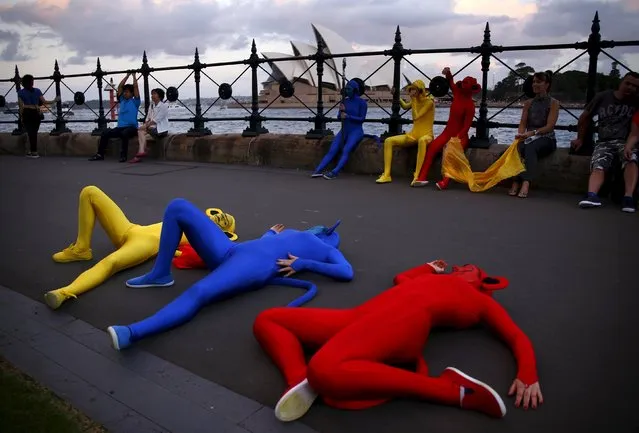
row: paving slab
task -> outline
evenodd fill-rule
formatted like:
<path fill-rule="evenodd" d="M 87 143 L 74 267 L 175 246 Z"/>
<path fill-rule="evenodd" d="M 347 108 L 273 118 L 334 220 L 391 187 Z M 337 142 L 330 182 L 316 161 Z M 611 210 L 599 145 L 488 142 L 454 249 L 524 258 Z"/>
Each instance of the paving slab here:
<path fill-rule="evenodd" d="M 100 365 L 128 369 L 130 384 L 110 384 L 123 405 L 139 404 L 120 395 L 166 378 L 163 388 L 174 398 L 187 399 L 199 408 L 210 404 L 220 410 L 213 413 L 239 429 L 306 428 L 328 433 L 420 431 L 445 432 L 631 431 L 639 426 L 636 366 L 639 362 L 639 317 L 635 312 L 639 297 L 636 268 L 639 233 L 639 214 L 624 214 L 613 204 L 587 211 L 577 208 L 578 196 L 532 190 L 528 199 L 510 198 L 502 188 L 475 195 L 459 184 L 447 191 L 409 188 L 407 179 L 397 179 L 390 185 L 376 185 L 373 177 L 345 175 L 336 180 L 310 179 L 305 171 L 190 163 L 179 172 L 158 162 L 147 162 L 149 175 L 125 176 L 125 165 L 112 160 L 91 163 L 82 158 L 42 158 L 35 160 L 0 156 L 0 222 L 3 244 L 0 254 L 0 283 L 41 304 L 45 291 L 64 286 L 113 248 L 98 226 L 93 239 L 94 262 L 56 264 L 50 255 L 68 245 L 76 237 L 78 193 L 85 185 L 97 185 L 114 199 L 132 221 L 143 224 L 158 223 L 169 200 L 184 197 L 202 208 L 219 207 L 235 215 L 240 240 L 258 237 L 276 222 L 298 229 L 342 219 L 342 249 L 355 268 L 355 281 L 344 284 L 313 275 L 304 276 L 318 284 L 319 293 L 309 307 L 352 307 L 391 287 L 393 275 L 422 262 L 442 258 L 452 264 L 475 263 L 494 274 L 506 276 L 512 285 L 495 296 L 534 343 L 545 404 L 538 411 L 516 409 L 506 393 L 516 371 L 510 350 L 483 329 L 433 333 L 424 355 L 434 375 L 450 364 L 490 384 L 503 396 L 509 411 L 505 419 L 493 420 L 479 414 L 422 402 L 398 400 L 366 411 L 338 411 L 318 403 L 296 426 L 283 426 L 272 418 L 272 409 L 286 387 L 280 375 L 251 335 L 254 317 L 265 308 L 284 305 L 299 295 L 298 290 L 275 286 L 204 308 L 191 323 L 141 342 L 129 351 L 118 353 L 110 349 L 105 329 L 108 325 L 130 323 L 152 314 L 205 275 L 206 271 L 175 271 L 176 285 L 167 289 L 131 290 L 123 282 L 150 270 L 151 262 L 113 276 L 107 283 L 67 303 L 51 315 L 39 312 L 58 334 L 47 333 L 29 321 L 16 333 L 21 341 L 32 341 L 58 362 L 73 365 L 80 379 L 90 374 L 54 347 L 63 334 L 102 357 L 87 358 Z M 225 407 L 220 389 L 233 390 L 239 408 Z M 189 385 L 185 377 L 206 379 L 208 385 Z M 10 326 L 0 324 L 0 331 L 11 336 Z M 107 383 L 96 383 L 95 388 L 105 393 Z M 166 375 L 165 365 L 180 367 Z M 8 345 L 0 334 L 0 351 Z M 59 323 L 49 323 L 57 315 L 63 316 Z"/>
<path fill-rule="evenodd" d="M 136 349 L 123 354 L 113 350 L 106 342 L 104 331 L 64 313 L 58 316 L 42 304 L 0 285 L 0 355 L 85 413 L 112 433 L 149 432 L 184 433 L 212 431 L 230 433 L 290 432 L 313 433 L 312 429 L 298 423 L 286 425 L 276 422 L 271 409 L 198 376 L 142 350 Z"/>

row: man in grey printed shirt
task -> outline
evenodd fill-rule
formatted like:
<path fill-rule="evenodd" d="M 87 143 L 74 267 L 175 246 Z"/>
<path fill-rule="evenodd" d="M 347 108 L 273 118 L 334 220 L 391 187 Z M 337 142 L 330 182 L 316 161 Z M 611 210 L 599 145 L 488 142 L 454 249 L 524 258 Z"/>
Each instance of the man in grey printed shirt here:
<path fill-rule="evenodd" d="M 571 142 L 572 147 L 577 151 L 582 145 L 584 136 L 593 117 L 598 115 L 598 139 L 594 148 L 590 166 L 591 172 L 588 188 L 588 194 L 578 205 L 583 208 L 589 208 L 602 206 L 598 193 L 605 179 L 605 173 L 611 169 L 615 161 L 621 162 L 624 173 L 625 193 L 622 202 L 622 210 L 626 212 L 635 212 L 635 206 L 633 195 L 637 183 L 638 173 L 637 162 L 639 158 L 639 152 L 635 149 L 630 159 L 624 157 L 624 147 L 630 130 L 631 120 L 635 111 L 639 106 L 639 73 L 629 71 L 623 78 L 617 90 L 608 90 L 598 93 L 586 107 L 579 119 L 579 127 L 578 138 Z"/>

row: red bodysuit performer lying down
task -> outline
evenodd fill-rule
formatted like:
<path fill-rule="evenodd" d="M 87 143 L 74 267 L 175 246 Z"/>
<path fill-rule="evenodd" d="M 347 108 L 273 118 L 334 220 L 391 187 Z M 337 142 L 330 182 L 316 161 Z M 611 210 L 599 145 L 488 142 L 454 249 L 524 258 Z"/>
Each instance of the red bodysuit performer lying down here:
<path fill-rule="evenodd" d="M 262 347 L 281 371 L 289 387 L 275 408 L 276 417 L 282 421 L 291 421 L 302 417 L 319 395 L 327 405 L 342 409 L 362 409 L 374 406 L 395 398 L 416 398 L 482 412 L 492 417 L 504 417 L 506 410 L 503 401 L 492 388 L 452 367 L 446 368 L 438 377 L 430 376 L 422 353 L 431 329 L 438 326 L 466 328 L 482 323 L 494 330 L 512 349 L 518 365 L 518 373 L 509 390 L 509 395 L 516 394 L 515 407 L 536 408 L 543 400 L 538 380 L 534 352 L 530 341 L 493 297 L 491 292 L 507 287 L 508 281 L 502 277 L 489 277 L 475 265 L 454 266 L 451 274 L 438 275 L 448 266 L 442 261 L 435 261 L 403 272 L 394 278 L 395 286 L 361 305 L 351 309 L 298 308 L 272 308 L 259 314 L 254 324 L 254 334 Z M 306 366 L 302 345 L 318 350 Z M 392 366 L 399 363 L 416 365 L 415 372 Z"/>

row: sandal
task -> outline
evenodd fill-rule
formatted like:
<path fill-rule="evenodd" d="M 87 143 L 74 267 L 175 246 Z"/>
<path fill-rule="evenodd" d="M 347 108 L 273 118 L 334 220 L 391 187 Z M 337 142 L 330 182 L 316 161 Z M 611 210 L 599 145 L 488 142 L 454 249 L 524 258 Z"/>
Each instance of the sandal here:
<path fill-rule="evenodd" d="M 529 192 L 530 184 L 529 182 L 524 182 L 522 185 L 522 187 L 518 195 L 516 195 L 520 198 L 527 198 Z"/>

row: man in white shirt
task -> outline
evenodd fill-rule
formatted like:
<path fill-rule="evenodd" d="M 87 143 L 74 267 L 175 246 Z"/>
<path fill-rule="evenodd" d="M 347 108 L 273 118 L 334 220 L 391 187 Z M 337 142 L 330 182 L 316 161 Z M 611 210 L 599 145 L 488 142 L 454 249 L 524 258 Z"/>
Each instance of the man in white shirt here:
<path fill-rule="evenodd" d="M 139 151 L 136 155 L 130 162 L 135 163 L 140 162 L 146 154 L 146 143 L 149 138 L 159 139 L 165 137 L 168 133 L 169 126 L 168 115 L 168 106 L 164 101 L 165 93 L 163 89 L 157 88 L 152 90 L 151 95 L 152 102 L 150 105 L 144 124 L 138 130 Z"/>

